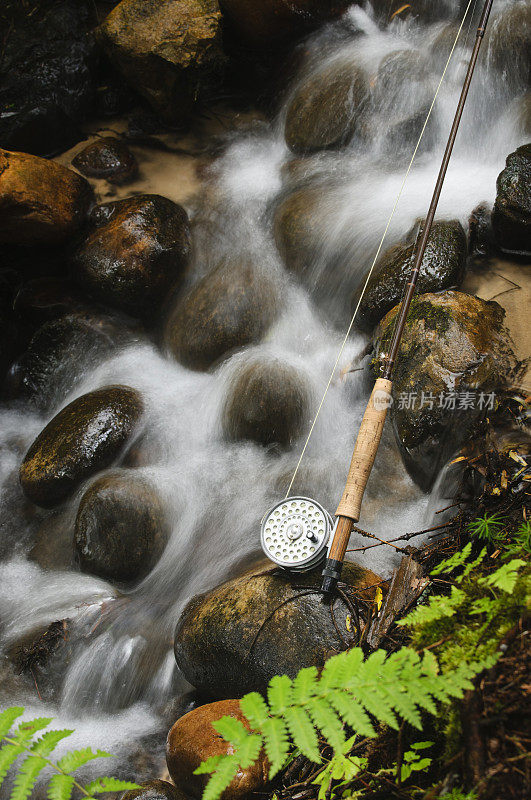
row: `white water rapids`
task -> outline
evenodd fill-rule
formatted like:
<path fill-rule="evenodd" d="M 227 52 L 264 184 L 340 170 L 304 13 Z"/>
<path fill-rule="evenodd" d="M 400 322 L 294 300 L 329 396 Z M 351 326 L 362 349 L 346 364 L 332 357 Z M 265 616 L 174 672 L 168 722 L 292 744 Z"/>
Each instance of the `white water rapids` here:
<path fill-rule="evenodd" d="M 309 158 L 301 182 L 319 179 L 324 198 L 314 225 L 322 243 L 309 286 L 289 276 L 282 264 L 272 236 L 271 210 L 286 184 L 286 165 L 292 157 L 283 141 L 284 107 L 273 122 L 233 136 L 212 169 L 202 205 L 187 209 L 194 221 L 195 272 L 202 275 L 223 256 L 247 254 L 282 287 L 282 310 L 263 343 L 236 354 L 211 373 L 192 372 L 167 357 L 146 340 L 119 352 L 88 375 L 65 402 L 108 383 L 123 383 L 139 389 L 146 401 L 146 439 L 152 459 L 150 466 L 138 468 L 159 488 L 172 523 L 172 534 L 162 559 L 142 584 L 124 595 L 102 580 L 70 571 L 45 571 L 26 558 L 31 542 L 31 512 L 18 487 L 18 466 L 28 446 L 57 410 L 45 418 L 30 410 L 6 409 L 1 412 L 0 473 L 2 484 L 0 590 L 0 646 L 4 652 L 25 633 L 64 617 L 75 621 L 69 654 L 55 678 L 58 691 L 46 710 L 78 730 L 78 739 L 120 753 L 123 745 L 158 729 L 161 710 L 186 687 L 175 666 L 171 645 L 173 629 L 186 600 L 233 574 L 243 562 L 258 554 L 260 518 L 285 493 L 303 442 L 281 456 L 251 443 L 226 443 L 220 433 L 220 413 L 228 385 L 243 363 L 262 352 L 276 355 L 302 369 L 311 384 L 315 412 L 343 335 L 350 291 L 369 267 L 404 175 L 408 159 L 386 155 L 379 131 L 369 141 Z M 518 121 L 518 101 L 523 91 L 515 75 L 492 64 L 488 40 L 474 80 L 437 216 L 458 218 L 466 228 L 468 215 L 479 202 L 494 200 L 496 179 L 508 154 L 525 140 Z M 448 21 L 428 25 L 398 19 L 382 30 L 368 10 L 354 5 L 342 20 L 319 31 L 306 45 L 307 57 L 291 89 L 309 72 L 320 70 L 332 59 L 349 59 L 372 75 L 385 55 L 403 49 L 417 52 L 424 62 L 432 97 L 451 43 L 434 47 Z M 367 398 L 368 381 L 363 371 L 334 380 L 293 490 L 312 496 L 332 511 L 341 493 L 355 434 Z M 360 525 L 386 539 L 430 525 L 438 501 L 421 493 L 404 472 L 389 426 L 369 487 Z M 465 26 L 435 110 L 435 124 L 429 149 L 420 152 L 388 234 L 386 247 L 403 237 L 427 208 L 464 75 L 479 11 L 476 7 L 472 23 Z M 397 560 L 391 548 L 382 547 L 355 554 L 361 563 L 387 575 Z M 318 306 L 314 301 L 311 281 L 318 282 L 325 265 L 335 258 L 345 266 Z M 18 697 L 19 685 L 6 681 L 0 690 L 0 706 L 18 702 L 44 713 L 34 691 Z M 420 90 L 414 74 L 398 85 L 391 102 L 407 108 L 412 94 Z M 364 349 L 367 339 L 355 333 L 346 348 L 339 369 L 349 365 Z M 491 24 L 494 32 L 515 2 L 497 0 Z M 448 19 L 456 19 L 458 3 L 447 2 Z M 353 535 L 351 548 L 367 543 Z M 69 504 L 75 514 L 79 494 Z"/>

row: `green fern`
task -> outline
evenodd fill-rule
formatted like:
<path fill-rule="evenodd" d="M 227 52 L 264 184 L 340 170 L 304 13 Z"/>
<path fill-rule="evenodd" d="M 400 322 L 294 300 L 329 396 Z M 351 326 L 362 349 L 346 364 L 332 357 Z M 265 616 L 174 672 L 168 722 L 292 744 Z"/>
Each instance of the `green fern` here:
<path fill-rule="evenodd" d="M 320 675 L 315 667 L 305 668 L 292 680 L 285 675 L 273 677 L 267 691 L 268 702 L 256 692 L 246 695 L 240 702 L 240 707 L 250 727 L 250 731 L 234 719 L 225 717 L 213 726 L 233 746 L 234 753 L 207 760 L 196 770 L 196 774 L 212 774 L 203 796 L 204 800 L 216 800 L 231 782 L 239 767 L 253 763 L 263 747 L 271 763 L 269 774 L 271 778 L 281 770 L 289 751 L 289 741 L 312 762 L 321 763 L 319 737 L 332 747 L 335 755 L 319 779 L 321 797 L 325 781 L 340 776 L 354 775 L 363 765 L 363 760 L 348 756 L 353 740 L 345 737 L 344 725 L 353 728 L 355 735 L 376 736 L 371 718 L 398 730 L 401 718 L 421 730 L 421 711 L 436 713 L 436 701 L 447 703 L 453 698 L 459 698 L 471 687 L 474 676 L 492 665 L 496 659 L 487 659 L 473 663 L 463 663 L 449 674 L 440 674 L 436 659 L 430 651 L 421 656 L 412 649 L 404 648 L 390 655 L 380 649 L 365 659 L 361 648 L 354 648 L 329 659 Z M 419 763 L 426 765 L 426 760 L 413 755 L 408 763 L 413 772 Z"/>
<path fill-rule="evenodd" d="M 45 729 L 52 722 L 52 718 L 39 718 L 29 721 L 22 721 L 16 730 L 12 731 L 13 725 L 24 713 L 24 707 L 9 707 L 0 714 L 0 742 L 4 742 L 0 750 L 0 787 L 10 769 L 21 756 L 27 755 L 16 769 L 10 800 L 28 800 L 41 773 L 47 767 L 55 773 L 49 778 L 47 795 L 50 800 L 70 800 L 75 790 L 83 797 L 95 800 L 95 795 L 112 791 L 123 791 L 140 788 L 137 784 L 106 777 L 102 777 L 84 786 L 78 782 L 72 774 L 94 759 L 111 756 L 100 749 L 95 752 L 88 748 L 68 752 L 55 763 L 49 757 L 59 743 L 72 734 L 73 730 L 53 730 L 45 732 L 40 738 L 33 739 L 34 735 Z"/>

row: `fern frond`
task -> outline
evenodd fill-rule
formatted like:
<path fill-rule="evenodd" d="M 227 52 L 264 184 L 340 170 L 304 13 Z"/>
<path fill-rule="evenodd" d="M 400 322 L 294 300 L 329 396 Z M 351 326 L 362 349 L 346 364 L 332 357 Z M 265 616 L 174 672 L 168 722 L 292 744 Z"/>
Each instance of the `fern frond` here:
<path fill-rule="evenodd" d="M 330 703 L 336 710 L 341 717 L 358 735 L 371 737 L 375 735 L 375 731 L 369 717 L 357 699 L 345 691 L 338 690 L 328 692 L 327 696 Z"/>
<path fill-rule="evenodd" d="M 521 559 L 514 559 L 509 562 L 504 564 L 492 574 L 479 580 L 483 584 L 510 594 L 512 593 L 518 579 L 518 572 L 527 563 Z"/>
<path fill-rule="evenodd" d="M 469 558 L 472 548 L 472 543 L 468 542 L 462 550 L 457 552 L 450 557 L 439 564 L 429 573 L 436 576 L 442 574 L 446 574 L 451 572 L 455 569 L 464 565 Z"/>
<path fill-rule="evenodd" d="M 313 721 L 314 725 L 322 731 L 324 737 L 332 746 L 336 750 L 340 750 L 344 744 L 346 738 L 344 733 L 343 726 L 334 709 L 327 701 L 327 699 L 314 697 L 306 705 L 308 711 Z"/>
<path fill-rule="evenodd" d="M 23 745 L 5 744 L 0 751 L 0 785 L 1 785 L 9 770 L 12 765 L 16 760 L 24 751 Z"/>
<path fill-rule="evenodd" d="M 32 751 L 35 755 L 46 756 L 50 755 L 60 741 L 69 736 L 75 731 L 72 730 L 66 729 L 62 730 L 47 731 L 39 740 L 35 741 L 31 748 Z"/>
<path fill-rule="evenodd" d="M 62 758 L 58 760 L 57 765 L 63 772 L 69 773 L 74 772 L 86 764 L 95 759 L 107 757 L 112 757 L 112 755 L 104 751 L 98 750 L 94 753 L 89 747 L 66 753 Z"/>
<path fill-rule="evenodd" d="M 226 757 L 218 754 L 217 756 L 212 756 L 208 758 L 204 761 L 194 770 L 193 774 L 198 775 L 204 774 L 208 774 L 215 771 L 219 765 L 222 760 Z"/>
<path fill-rule="evenodd" d="M 271 765 L 269 775 L 271 779 L 282 767 L 285 761 L 289 751 L 289 743 L 287 727 L 284 721 L 279 718 L 269 718 L 262 724 L 262 731 L 264 738 L 264 748 L 268 759 Z"/>
<path fill-rule="evenodd" d="M 454 615 L 462 604 L 466 601 L 467 597 L 466 593 L 453 585 L 449 596 L 433 596 L 427 605 L 419 606 L 404 618 L 396 621 L 396 625 L 414 627 L 434 622 Z"/>
<path fill-rule="evenodd" d="M 311 721 L 305 709 L 299 706 L 292 706 L 284 710 L 284 717 L 291 736 L 294 743 L 308 759 L 319 764 L 320 757 L 317 734 Z"/>
<path fill-rule="evenodd" d="M 0 738 L 8 734 L 15 720 L 21 716 L 24 711 L 24 707 L 9 707 L 0 714 Z"/>
<path fill-rule="evenodd" d="M 17 743 L 24 744 L 28 742 L 33 736 L 37 732 L 47 727 L 52 722 L 52 718 L 35 718 L 37 719 L 21 722 L 13 738 Z"/>
<path fill-rule="evenodd" d="M 274 676 L 269 683 L 268 692 L 268 697 L 270 709 L 272 714 L 283 714 L 290 705 L 292 701 L 292 681 L 287 675 Z"/>
<path fill-rule="evenodd" d="M 84 790 L 90 795 L 99 794 L 107 792 L 121 791 L 127 791 L 141 788 L 139 785 L 133 782 L 121 780 L 110 777 L 101 777 L 83 786 Z"/>
<path fill-rule="evenodd" d="M 297 704 L 306 702 L 315 693 L 317 680 L 317 671 L 316 667 L 307 667 L 309 668 L 304 668 L 299 671 L 293 682 L 292 702 Z"/>
<path fill-rule="evenodd" d="M 48 800 L 70 800 L 74 783 L 74 779 L 71 775 L 63 774 L 55 774 L 50 780 L 47 791 Z"/>
<path fill-rule="evenodd" d="M 253 692 L 244 696 L 240 702 L 240 709 L 250 724 L 252 728 L 258 728 L 264 724 L 268 717 L 269 713 L 269 709 L 263 697 L 258 692 Z"/>
<path fill-rule="evenodd" d="M 25 800 L 30 794 L 39 774 L 47 764 L 46 759 L 40 756 L 34 755 L 29 755 L 23 762 L 15 779 L 11 795 L 10 800 Z"/>
<path fill-rule="evenodd" d="M 213 774 L 206 786 L 203 795 L 203 800 L 216 800 L 230 784 L 237 773 L 239 767 L 238 758 L 234 755 L 223 757 L 217 769 Z"/>
<path fill-rule="evenodd" d="M 225 740 L 236 746 L 238 746 L 246 739 L 249 734 L 242 722 L 234 717 L 230 716 L 225 716 L 212 724 L 215 730 L 222 735 Z"/>
<path fill-rule="evenodd" d="M 237 752 L 240 768 L 247 769 L 257 760 L 262 748 L 262 737 L 258 735 L 254 734 L 247 737 L 238 748 Z"/>

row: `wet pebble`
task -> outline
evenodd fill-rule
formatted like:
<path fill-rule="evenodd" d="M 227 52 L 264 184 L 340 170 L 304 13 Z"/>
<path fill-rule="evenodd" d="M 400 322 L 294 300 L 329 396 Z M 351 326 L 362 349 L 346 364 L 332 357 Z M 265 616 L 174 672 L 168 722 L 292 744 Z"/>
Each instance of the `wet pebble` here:
<path fill-rule="evenodd" d="M 88 177 L 97 178 L 103 178 L 114 184 L 122 184 L 134 178 L 138 170 L 138 165 L 136 159 L 124 142 L 114 137 L 104 137 L 98 139 L 90 144 L 74 157 L 72 161 L 73 166 Z"/>

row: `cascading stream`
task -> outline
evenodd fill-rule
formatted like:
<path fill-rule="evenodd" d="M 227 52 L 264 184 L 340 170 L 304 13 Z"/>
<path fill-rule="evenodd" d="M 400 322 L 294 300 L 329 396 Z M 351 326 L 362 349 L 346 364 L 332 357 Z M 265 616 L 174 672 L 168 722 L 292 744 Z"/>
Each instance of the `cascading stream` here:
<path fill-rule="evenodd" d="M 109 383 L 124 383 L 141 391 L 146 405 L 145 439 L 152 462 L 138 470 L 156 485 L 167 509 L 172 532 L 162 559 L 138 587 L 122 594 L 105 581 L 69 571 L 45 571 L 27 559 L 30 537 L 25 506 L 15 481 L 21 455 L 48 420 L 29 410 L 3 410 L 0 450 L 4 539 L 10 543 L 0 567 L 1 648 L 6 649 L 34 627 L 68 617 L 74 623 L 69 659 L 58 679 L 61 718 L 91 718 L 117 711 L 116 739 L 123 730 L 125 715 L 141 708 L 144 733 L 156 727 L 156 716 L 170 699 L 188 688 L 177 672 L 171 650 L 172 631 L 188 598 L 215 585 L 259 553 L 260 516 L 283 496 L 298 458 L 300 444 L 280 455 L 250 443 L 227 442 L 221 435 L 221 420 L 227 390 L 243 366 L 263 354 L 279 357 L 302 372 L 308 382 L 315 410 L 341 341 L 351 295 L 369 268 L 416 140 L 406 124 L 390 141 L 388 119 L 416 117 L 431 99 L 449 50 L 448 37 L 459 3 L 446 3 L 447 17 L 430 25 L 397 19 L 383 31 L 368 10 L 354 5 L 343 19 L 317 33 L 308 44 L 306 58 L 274 123 L 234 137 L 211 169 L 207 192 L 195 211 L 195 271 L 202 276 L 224 256 L 250 259 L 278 288 L 278 317 L 264 342 L 236 354 L 211 373 L 192 372 L 161 353 L 147 341 L 127 347 L 86 375 L 68 400 Z M 517 123 L 518 99 L 523 90 L 518 69 L 499 69 L 494 38 L 513 2 L 498 1 L 441 198 L 438 217 L 458 218 L 465 227 L 471 210 L 480 202 L 494 200 L 496 179 L 508 154 L 524 141 Z M 373 81 L 383 60 L 400 51 L 409 55 L 406 61 L 390 63 L 381 91 L 375 88 L 365 110 L 366 136 L 355 136 L 351 144 L 337 151 L 324 151 L 297 163 L 284 142 L 286 111 L 293 93 L 309 75 L 323 75 L 334 62 L 357 67 Z M 342 488 L 353 444 L 345 431 L 355 432 L 365 405 L 368 386 L 362 371 L 334 381 L 295 485 L 333 511 Z M 389 429 L 371 480 L 360 525 L 386 539 L 430 525 L 434 503 L 415 486 L 405 472 Z M 386 245 L 396 243 L 425 212 L 463 77 L 467 25 L 443 87 L 425 147 L 419 155 L 390 228 Z M 272 231 L 273 209 L 294 188 L 311 192 L 316 199 L 312 229 L 316 254 L 300 282 L 287 273 L 277 252 Z M 380 574 L 388 573 L 397 561 L 390 548 L 374 548 L 357 559 Z M 339 369 L 353 363 L 366 346 L 366 337 L 354 333 L 344 352 Z M 79 493 L 69 503 L 75 514 Z M 0 697 L 9 703 L 9 686 Z M 363 541 L 353 536 L 354 548 Z"/>

